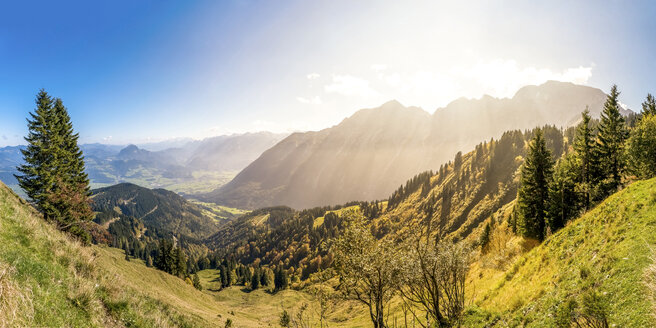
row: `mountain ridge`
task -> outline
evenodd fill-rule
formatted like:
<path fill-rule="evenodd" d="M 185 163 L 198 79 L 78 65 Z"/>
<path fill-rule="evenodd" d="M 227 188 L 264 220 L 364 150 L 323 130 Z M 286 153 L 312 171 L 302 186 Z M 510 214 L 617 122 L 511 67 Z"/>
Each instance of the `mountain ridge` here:
<path fill-rule="evenodd" d="M 496 98 L 485 96 L 475 100 L 459 99 L 431 114 L 417 107 L 406 107 L 397 101 L 389 101 L 379 107 L 359 110 L 335 126 L 318 131 L 293 134 L 266 151 L 225 185 L 200 197 L 204 200 L 228 206 L 251 209 L 261 207 L 284 205 L 299 208 L 339 204 L 354 200 L 372 200 L 385 198 L 399 185 L 418 172 L 435 169 L 450 159 L 458 151 L 471 148 L 481 141 L 499 137 L 506 130 L 527 129 L 548 124 L 566 128 L 577 122 L 581 112 L 588 106 L 593 117 L 599 117 L 606 95 L 601 89 L 550 80 L 542 85 L 522 87 L 512 98 Z"/>

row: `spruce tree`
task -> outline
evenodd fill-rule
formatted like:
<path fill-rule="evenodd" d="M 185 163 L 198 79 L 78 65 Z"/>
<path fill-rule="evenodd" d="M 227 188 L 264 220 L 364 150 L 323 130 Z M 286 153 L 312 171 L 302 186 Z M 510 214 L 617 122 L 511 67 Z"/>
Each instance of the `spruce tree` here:
<path fill-rule="evenodd" d="M 184 277 L 186 275 L 187 271 L 186 258 L 184 254 L 181 249 L 182 248 L 177 247 L 179 248 L 175 248 L 174 254 L 175 264 L 175 270 L 173 274 L 180 277 Z"/>
<path fill-rule="evenodd" d="M 129 253 L 130 254 L 128 246 L 127 245 L 124 247 L 125 259 L 126 261 L 130 261 L 130 257 Z"/>
<path fill-rule="evenodd" d="M 288 286 L 288 279 L 286 271 L 281 267 L 280 267 L 275 271 L 274 282 L 275 290 L 282 290 L 287 288 Z"/>
<path fill-rule="evenodd" d="M 90 196 L 89 179 L 85 171 L 85 166 L 83 153 L 80 149 L 78 145 L 79 134 L 75 133 L 67 109 L 65 108 L 61 99 L 57 98 L 54 103 L 53 110 L 58 123 L 56 132 L 61 141 L 62 157 L 59 161 L 61 166 L 61 170 L 66 173 L 64 178 L 66 182 L 79 187 L 81 192 Z"/>
<path fill-rule="evenodd" d="M 656 115 L 647 115 L 638 123 L 636 127 L 632 129 L 631 134 L 626 143 L 628 163 L 628 170 L 640 179 L 648 179 L 656 176 Z"/>
<path fill-rule="evenodd" d="M 648 94 L 646 98 L 645 102 L 642 103 L 642 112 L 643 116 L 652 115 L 656 115 L 656 99 L 650 94 Z"/>
<path fill-rule="evenodd" d="M 579 171 L 577 175 L 577 183 L 583 195 L 583 205 L 586 210 L 589 208 L 591 200 L 590 191 L 597 172 L 597 162 L 595 154 L 595 139 L 592 128 L 590 123 L 591 117 L 587 108 L 582 114 L 582 120 L 576 128 L 576 133 L 573 145 L 574 150 L 577 156 Z"/>
<path fill-rule="evenodd" d="M 226 285 L 223 286 L 228 287 L 232 285 L 233 283 L 234 277 L 233 270 L 232 270 L 230 265 L 226 267 Z"/>
<path fill-rule="evenodd" d="M 518 191 L 517 203 L 518 209 L 518 230 L 524 236 L 541 240 L 544 238 L 548 201 L 549 182 L 553 171 L 553 162 L 550 151 L 548 150 L 541 130 L 537 129 L 534 136 L 529 145 L 529 150 L 521 170 L 521 184 Z"/>
<path fill-rule="evenodd" d="M 257 269 L 256 268 L 251 278 L 251 283 L 250 281 L 251 286 L 250 286 L 252 290 L 255 290 L 259 288 L 260 286 L 260 271 Z"/>
<path fill-rule="evenodd" d="M 487 222 L 479 239 L 479 244 L 481 248 L 481 252 L 485 253 L 488 244 L 490 240 L 491 227 L 490 222 Z"/>
<path fill-rule="evenodd" d="M 221 266 L 220 269 L 221 287 L 222 288 L 224 288 L 228 286 L 227 273 L 227 269 L 225 266 Z"/>
<path fill-rule="evenodd" d="M 267 269 L 263 269 L 261 270 L 260 285 L 263 287 L 265 287 L 269 285 L 270 283 L 269 277 Z"/>
<path fill-rule="evenodd" d="M 21 150 L 25 163 L 16 168 L 21 174 L 15 176 L 19 185 L 27 195 L 35 204 L 38 210 L 43 213 L 46 220 L 50 220 L 54 211 L 47 201 L 48 194 L 54 187 L 56 174 L 55 170 L 53 138 L 54 140 L 53 125 L 55 120 L 53 113 L 53 100 L 44 90 L 40 90 L 36 98 L 36 106 L 34 113 L 30 113 L 31 118 L 27 118 L 29 134 L 24 138 L 28 144 L 25 150 Z"/>
<path fill-rule="evenodd" d="M 547 223 L 551 231 L 555 232 L 565 226 L 567 222 L 574 218 L 580 213 L 582 207 L 582 197 L 577 191 L 576 177 L 577 175 L 575 164 L 575 158 L 571 154 L 560 159 L 555 167 L 553 177 L 549 187 L 549 203 Z"/>
<path fill-rule="evenodd" d="M 601 116 L 597 141 L 599 151 L 601 174 L 600 196 L 604 198 L 618 190 L 621 185 L 624 166 L 624 142 L 627 138 L 628 134 L 624 118 L 620 112 L 620 107 L 618 99 L 619 93 L 616 85 L 613 85 L 605 103 Z"/>
<path fill-rule="evenodd" d="M 202 287 L 198 274 L 194 274 L 193 277 L 193 286 L 198 290 L 202 290 Z"/>
<path fill-rule="evenodd" d="M 36 108 L 28 122 L 29 133 L 25 139 L 28 143 L 27 149 L 22 150 L 25 163 L 17 168 L 21 175 L 16 176 L 20 186 L 43 214 L 45 219 L 56 223 L 59 229 L 66 231 L 78 237 L 84 242 L 90 242 L 90 236 L 83 225 L 93 218 L 89 197 L 89 181 L 85 171 L 85 167 L 82 153 L 77 144 L 78 136 L 75 132 L 66 109 L 60 99 L 53 99 L 42 89 L 37 95 L 36 102 Z"/>

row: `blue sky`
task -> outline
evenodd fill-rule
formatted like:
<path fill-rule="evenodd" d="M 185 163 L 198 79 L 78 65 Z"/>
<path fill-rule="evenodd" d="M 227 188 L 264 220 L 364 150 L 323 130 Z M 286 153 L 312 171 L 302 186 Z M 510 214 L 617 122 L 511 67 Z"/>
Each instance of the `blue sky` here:
<path fill-rule="evenodd" d="M 510 96 L 522 85 L 540 83 L 548 79 L 572 81 L 608 90 L 616 82 L 622 92 L 621 101 L 637 110 L 648 92 L 656 93 L 656 6 L 646 1 L 485 1 L 458 4 L 453 1 L 239 1 L 13 1 L 2 5 L 0 17 L 0 146 L 19 144 L 26 131 L 25 117 L 33 108 L 34 95 L 41 88 L 63 99 L 84 142 L 122 143 L 155 141 L 183 137 L 200 138 L 215 135 L 265 130 L 278 132 L 319 129 L 333 125 L 360 108 L 376 106 L 392 98 L 432 111 L 459 97 Z"/>

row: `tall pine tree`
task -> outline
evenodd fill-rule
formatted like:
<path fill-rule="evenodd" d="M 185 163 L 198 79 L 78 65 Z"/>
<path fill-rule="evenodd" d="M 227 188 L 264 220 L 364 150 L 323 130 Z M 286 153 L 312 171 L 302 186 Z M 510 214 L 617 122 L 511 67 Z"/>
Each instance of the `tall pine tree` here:
<path fill-rule="evenodd" d="M 85 171 L 83 155 L 77 144 L 78 136 L 74 131 L 69 115 L 61 99 L 52 99 L 44 90 L 40 90 L 36 99 L 36 108 L 28 120 L 29 133 L 25 139 L 28 143 L 27 149 L 23 150 L 23 155 L 25 163 L 17 168 L 21 175 L 16 176 L 20 186 L 36 205 L 43 214 L 45 219 L 56 223 L 59 228 L 79 237 L 84 242 L 90 241 L 90 237 L 84 225 L 93 218 L 89 197 L 89 181 Z"/>
<path fill-rule="evenodd" d="M 553 177 L 549 187 L 549 206 L 548 211 L 547 224 L 551 231 L 554 232 L 564 227 L 568 221 L 575 218 L 581 211 L 584 196 L 577 192 L 576 178 L 578 173 L 575 164 L 576 160 L 574 154 L 569 154 L 558 160 L 554 170 Z"/>
<path fill-rule="evenodd" d="M 646 98 L 645 102 L 642 103 L 642 114 L 645 115 L 656 115 L 656 99 L 650 94 L 648 94 Z"/>
<path fill-rule="evenodd" d="M 87 195 L 90 195 L 89 182 L 88 176 L 85 171 L 84 156 L 78 145 L 79 134 L 75 133 L 73 127 L 70 117 L 66 108 L 65 108 L 61 99 L 57 98 L 54 103 L 53 110 L 58 123 L 56 132 L 61 142 L 60 148 L 62 149 L 60 163 L 62 172 L 66 172 L 65 178 L 67 183 L 82 188 L 80 191 Z"/>
<path fill-rule="evenodd" d="M 40 90 L 36 98 L 36 107 L 34 111 L 27 120 L 29 133 L 25 138 L 28 144 L 26 148 L 22 152 L 25 163 L 16 168 L 21 174 L 15 176 L 19 185 L 42 213 L 43 212 L 46 219 L 50 220 L 51 207 L 47 200 L 47 195 L 53 189 L 56 174 L 55 169 L 53 142 L 54 137 L 53 128 L 54 121 L 53 108 L 53 100 L 44 90 Z"/>
<path fill-rule="evenodd" d="M 537 129 L 534 136 L 529 145 L 529 150 L 521 171 L 521 184 L 518 191 L 517 206 L 518 216 L 518 230 L 524 236 L 541 240 L 544 238 L 549 195 L 549 183 L 553 169 L 553 162 L 551 153 L 547 148 L 541 129 Z"/>
<path fill-rule="evenodd" d="M 573 145 L 577 160 L 579 171 L 577 175 L 577 181 L 580 191 L 583 195 L 583 205 L 586 210 L 590 207 L 591 198 L 590 194 L 594 178 L 597 174 L 597 162 L 595 144 L 595 137 L 590 123 L 591 117 L 587 108 L 582 114 L 582 121 L 577 125 L 575 139 Z"/>
<path fill-rule="evenodd" d="M 604 198 L 609 195 L 617 191 L 621 184 L 625 164 L 624 155 L 624 141 L 628 138 L 628 133 L 624 118 L 620 112 L 620 107 L 618 98 L 619 94 L 616 85 L 613 85 L 605 103 L 601 116 L 597 141 L 598 145 L 600 162 L 600 178 L 601 183 L 600 188 L 600 196 Z"/>

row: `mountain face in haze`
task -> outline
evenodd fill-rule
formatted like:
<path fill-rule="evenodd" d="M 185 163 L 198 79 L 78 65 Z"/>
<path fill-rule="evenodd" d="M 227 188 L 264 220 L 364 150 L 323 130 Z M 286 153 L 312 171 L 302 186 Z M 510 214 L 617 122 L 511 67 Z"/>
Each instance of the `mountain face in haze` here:
<path fill-rule="evenodd" d="M 272 147 L 286 136 L 286 134 L 276 134 L 268 132 L 259 132 L 257 133 L 249 133 L 238 135 L 221 136 L 208 138 L 198 143 L 193 151 L 186 160 L 186 166 L 195 170 L 218 171 L 240 171 L 256 159 L 266 150 Z"/>
<path fill-rule="evenodd" d="M 139 146 L 134 145 L 124 146 L 97 144 L 87 144 L 80 146 L 84 153 L 86 166 L 91 182 L 97 186 L 129 182 L 152 188 L 159 188 L 163 187 L 187 194 L 193 194 L 200 191 L 207 192 L 227 182 L 239 171 L 244 168 L 264 151 L 282 139 L 287 135 L 261 132 L 208 138 L 200 141 L 177 140 Z M 15 168 L 23 162 L 20 150 L 25 146 L 0 148 L 0 180 L 15 188 L 17 183 L 13 175 L 18 173 Z M 182 145 L 178 147 L 155 150 L 167 145 Z"/>
<path fill-rule="evenodd" d="M 336 126 L 316 132 L 294 133 L 265 152 L 226 185 L 204 196 L 205 200 L 241 208 L 254 208 L 279 205 L 301 208 L 344 203 L 348 201 L 381 199 L 387 196 L 410 177 L 419 172 L 436 169 L 460 150 L 473 148 L 480 141 L 499 137 L 505 130 L 528 129 L 541 125 L 569 126 L 577 122 L 583 110 L 588 106 L 593 117 L 599 117 L 606 95 L 599 89 L 567 83 L 551 81 L 539 86 L 528 86 L 519 90 L 512 99 L 499 99 L 487 96 L 475 100 L 459 99 L 438 110 L 432 115 L 416 107 L 405 107 L 394 100 L 376 108 L 360 110 Z"/>

